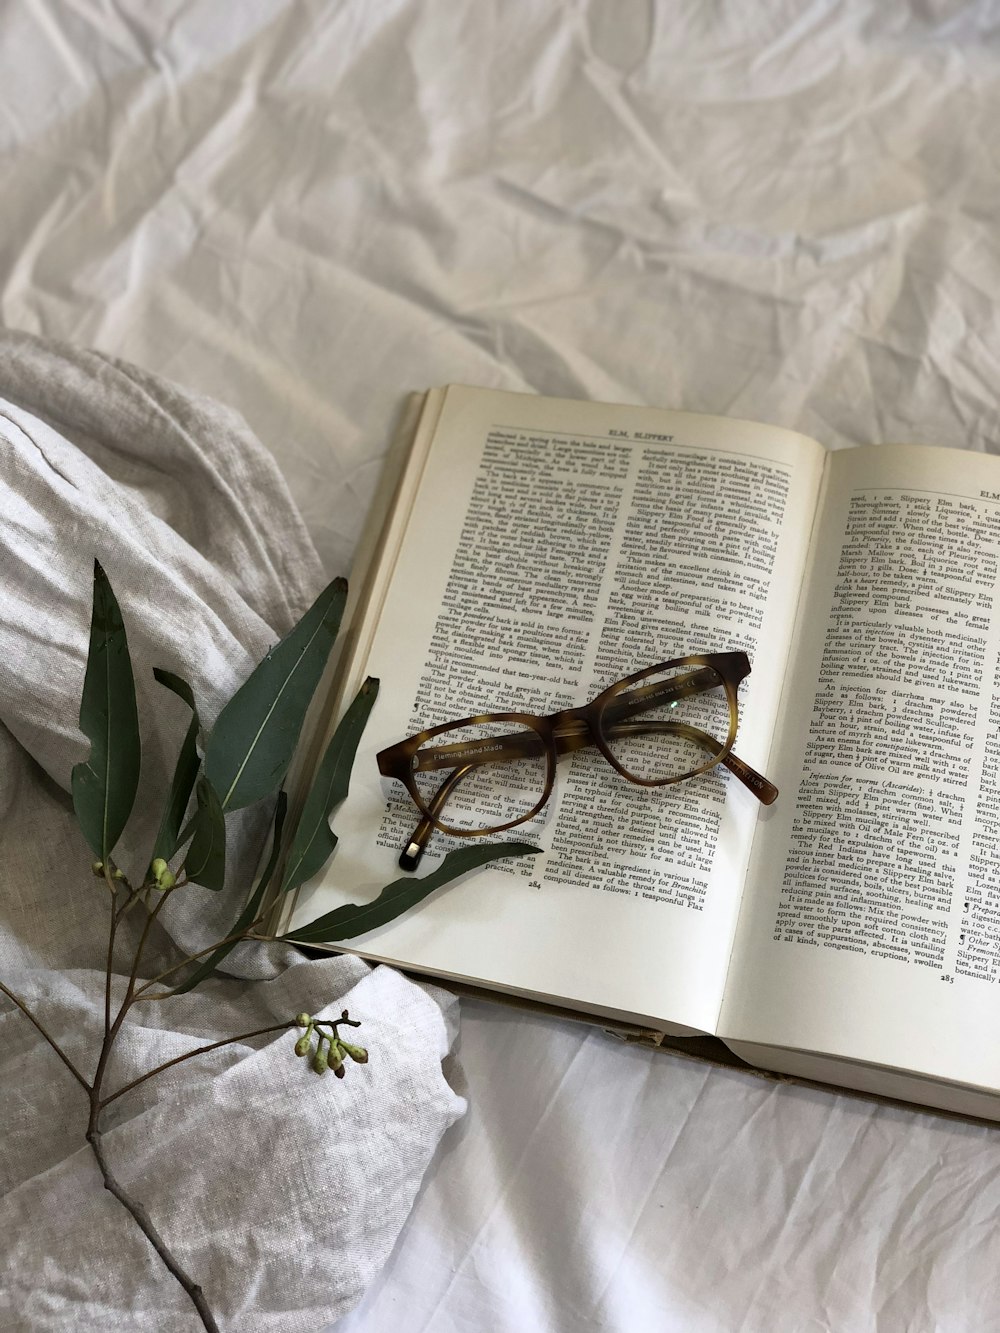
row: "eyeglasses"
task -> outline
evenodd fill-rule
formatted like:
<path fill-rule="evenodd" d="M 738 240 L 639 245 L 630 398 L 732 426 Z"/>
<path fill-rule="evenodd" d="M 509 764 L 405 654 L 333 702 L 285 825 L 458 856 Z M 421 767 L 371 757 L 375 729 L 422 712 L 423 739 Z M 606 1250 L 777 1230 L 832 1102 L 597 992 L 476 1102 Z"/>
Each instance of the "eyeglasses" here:
<path fill-rule="evenodd" d="M 772 783 L 731 752 L 738 726 L 737 686 L 752 670 L 746 653 L 730 652 L 680 658 L 640 670 L 607 688 L 588 704 L 543 716 L 514 712 L 484 714 L 432 727 L 377 753 L 379 773 L 402 782 L 423 817 L 398 862 L 403 869 L 416 870 L 434 828 L 456 837 L 484 836 L 510 829 L 535 817 L 550 798 L 558 757 L 594 746 L 620 775 L 639 786 L 656 787 L 680 782 L 722 764 L 764 804 L 771 804 L 779 793 Z"/>

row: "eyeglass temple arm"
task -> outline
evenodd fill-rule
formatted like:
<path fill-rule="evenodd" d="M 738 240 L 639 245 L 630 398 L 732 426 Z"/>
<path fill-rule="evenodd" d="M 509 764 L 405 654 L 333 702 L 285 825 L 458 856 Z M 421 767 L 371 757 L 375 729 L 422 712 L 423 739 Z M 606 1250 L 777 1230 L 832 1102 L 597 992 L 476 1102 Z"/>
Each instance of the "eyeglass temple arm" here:
<path fill-rule="evenodd" d="M 717 751 L 718 742 L 706 733 L 688 724 L 674 720 L 653 721 L 625 730 L 624 718 L 672 700 L 712 688 L 718 684 L 719 676 L 713 668 L 704 668 L 678 678 L 671 689 L 660 682 L 632 690 L 619 701 L 614 701 L 606 707 L 603 718 L 606 731 L 612 735 L 641 734 L 657 731 L 667 731 L 684 735 L 710 753 Z M 778 795 L 778 789 L 765 777 L 731 751 L 720 762 L 765 805 L 773 804 Z M 577 749 L 587 742 L 571 736 L 564 750 L 557 736 L 556 745 L 559 753 Z"/>
<path fill-rule="evenodd" d="M 399 854 L 398 863 L 401 868 L 408 871 L 416 870 L 421 860 L 434 827 L 431 817 L 424 816 L 413 833 L 405 849 Z M 473 770 L 475 764 L 467 764 L 457 768 L 446 778 L 428 803 L 430 815 L 437 816 L 458 783 Z"/>
<path fill-rule="evenodd" d="M 610 733 L 614 738 L 630 735 L 646 735 L 657 732 L 681 735 L 698 745 L 711 755 L 718 752 L 719 742 L 703 731 L 687 723 L 669 720 L 650 720 L 634 724 L 615 723 Z M 736 777 L 765 805 L 771 805 L 779 794 L 778 790 L 769 780 L 731 751 L 718 761 Z"/>

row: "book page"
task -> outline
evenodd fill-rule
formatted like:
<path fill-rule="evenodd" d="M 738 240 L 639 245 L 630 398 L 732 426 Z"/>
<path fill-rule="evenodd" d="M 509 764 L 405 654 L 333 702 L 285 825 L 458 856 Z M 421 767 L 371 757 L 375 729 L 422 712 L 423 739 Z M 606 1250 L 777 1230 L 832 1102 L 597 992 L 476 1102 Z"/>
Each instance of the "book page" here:
<path fill-rule="evenodd" d="M 757 837 L 721 1023 L 724 1038 L 793 1047 L 882 1064 L 957 1082 L 1000 1086 L 1000 459 L 922 447 L 882 447 L 831 454 L 771 775 L 788 797 Z"/>
<path fill-rule="evenodd" d="M 547 713 L 584 703 L 627 673 L 679 656 L 744 648 L 755 668 L 741 688 L 738 756 L 764 771 L 822 468 L 823 452 L 814 442 L 777 429 L 707 417 L 467 389 L 449 389 L 426 460 L 412 459 L 413 499 L 394 541 L 383 542 L 381 595 L 373 605 L 350 671 L 350 693 L 367 673 L 381 678 L 382 692 L 359 752 L 349 800 L 335 818 L 339 849 L 324 875 L 299 896 L 296 924 L 348 901 L 365 901 L 401 873 L 396 861 L 419 819 L 403 785 L 378 777 L 375 752 L 428 726 L 489 711 Z M 540 855 L 485 868 L 431 897 L 415 911 L 354 943 L 367 956 L 615 1015 L 708 1030 L 715 1024 L 758 801 L 722 768 L 670 787 L 644 788 L 627 782 L 590 746 L 559 762 L 553 798 L 539 816 L 502 836 L 539 844 Z M 445 852 L 470 843 L 435 832 L 419 872 L 432 871 Z"/>

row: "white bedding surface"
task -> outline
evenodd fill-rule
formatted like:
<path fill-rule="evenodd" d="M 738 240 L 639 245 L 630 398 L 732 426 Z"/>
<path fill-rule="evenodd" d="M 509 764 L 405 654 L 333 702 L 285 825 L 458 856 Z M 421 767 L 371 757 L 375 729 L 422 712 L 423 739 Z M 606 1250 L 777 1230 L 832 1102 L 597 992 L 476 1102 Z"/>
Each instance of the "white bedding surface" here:
<path fill-rule="evenodd" d="M 232 404 L 276 455 L 331 572 L 347 567 L 404 393 L 451 380 L 741 415 L 797 428 L 832 445 L 905 440 L 1000 452 L 997 349 L 1000 344 L 1000 12 L 994 4 L 687 3 L 409 0 L 330 4 L 271 0 L 37 0 L 0 9 L 0 315 L 8 325 L 100 347 Z M 586 1030 L 474 1003 L 465 1005 L 459 1067 L 473 1105 L 449 1135 L 387 1270 L 343 1328 L 355 1333 L 790 1330 L 981 1330 L 1000 1327 L 1000 1133 L 629 1050 Z"/>

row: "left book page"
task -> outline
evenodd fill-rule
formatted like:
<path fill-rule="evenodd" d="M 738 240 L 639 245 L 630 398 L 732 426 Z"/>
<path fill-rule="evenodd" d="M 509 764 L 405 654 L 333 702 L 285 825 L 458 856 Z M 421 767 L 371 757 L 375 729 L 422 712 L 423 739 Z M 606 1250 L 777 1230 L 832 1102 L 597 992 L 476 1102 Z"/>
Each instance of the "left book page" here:
<path fill-rule="evenodd" d="M 292 920 L 296 926 L 348 901 L 365 901 L 401 874 L 396 861 L 419 819 L 401 785 L 379 778 L 375 752 L 427 726 L 489 711 L 549 712 L 584 703 L 610 683 L 647 665 L 689 654 L 744 649 L 754 670 L 740 690 L 739 756 L 765 771 L 823 464 L 822 446 L 788 431 L 719 418 L 455 387 L 430 394 L 341 674 L 345 703 L 368 673 L 380 678 L 383 689 L 357 756 L 349 798 L 335 818 L 339 847 L 327 870 L 299 893 Z M 666 788 L 639 788 L 620 778 L 593 748 L 560 762 L 553 796 L 539 816 L 499 837 L 538 843 L 540 855 L 484 868 L 426 900 L 417 910 L 351 944 L 358 953 L 411 968 L 674 1031 L 715 1030 L 754 825 L 760 808 L 748 791 L 721 769 Z M 427 873 L 460 841 L 435 832 L 419 872 Z"/>

